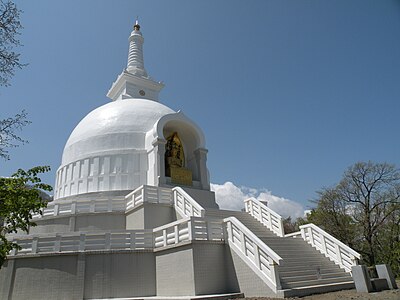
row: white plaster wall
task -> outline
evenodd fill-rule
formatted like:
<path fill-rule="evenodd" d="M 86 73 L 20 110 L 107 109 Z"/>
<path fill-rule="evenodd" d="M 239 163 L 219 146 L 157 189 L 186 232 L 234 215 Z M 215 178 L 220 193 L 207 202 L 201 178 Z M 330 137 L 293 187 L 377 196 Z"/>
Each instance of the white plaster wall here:
<path fill-rule="evenodd" d="M 111 154 L 91 157 L 79 160 L 60 167 L 56 175 L 55 199 L 91 192 L 109 191 L 118 190 L 132 190 L 143 184 L 147 183 L 148 160 L 146 150 L 123 154 Z"/>

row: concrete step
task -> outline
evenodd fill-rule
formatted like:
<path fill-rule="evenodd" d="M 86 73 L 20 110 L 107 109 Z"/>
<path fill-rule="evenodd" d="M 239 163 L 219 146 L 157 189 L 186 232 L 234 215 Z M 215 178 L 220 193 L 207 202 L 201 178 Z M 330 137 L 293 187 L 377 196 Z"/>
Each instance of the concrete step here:
<path fill-rule="evenodd" d="M 331 267 L 335 264 L 329 261 L 316 261 L 304 263 L 300 261 L 301 262 L 291 263 L 285 263 L 285 261 L 283 261 L 283 265 L 279 265 L 279 270 L 286 271 L 295 271 L 303 269 L 304 270 L 315 270 L 318 268 L 329 268 Z"/>
<path fill-rule="evenodd" d="M 345 282 L 343 283 L 335 283 L 319 285 L 314 286 L 300 287 L 296 288 L 288 289 L 282 291 L 285 298 L 290 297 L 303 297 L 308 295 L 325 293 L 349 289 L 354 289 L 355 287 L 354 282 Z"/>
<path fill-rule="evenodd" d="M 285 282 L 281 283 L 283 289 L 288 289 L 296 288 L 300 287 L 319 286 L 328 284 L 341 283 L 346 283 L 353 282 L 352 278 L 346 277 L 336 277 L 334 278 L 319 279 L 313 280 L 306 280 L 290 282 Z"/>
<path fill-rule="evenodd" d="M 284 270 L 280 269 L 278 274 L 282 277 L 299 276 L 312 275 L 316 274 L 319 269 L 319 273 L 324 275 L 331 274 L 337 274 L 341 273 L 348 274 L 344 270 L 339 268 L 340 267 L 324 267 L 326 268 L 305 269 L 307 270 L 301 269 Z"/>
<path fill-rule="evenodd" d="M 350 279 L 348 280 L 352 280 L 352 278 L 349 274 L 340 272 L 338 273 L 318 274 L 317 273 L 308 275 L 299 275 L 293 276 L 295 275 L 283 276 L 281 274 L 281 281 L 282 283 L 286 283 L 304 281 L 308 281 L 322 279 L 328 279 L 341 278 L 345 277 Z"/>

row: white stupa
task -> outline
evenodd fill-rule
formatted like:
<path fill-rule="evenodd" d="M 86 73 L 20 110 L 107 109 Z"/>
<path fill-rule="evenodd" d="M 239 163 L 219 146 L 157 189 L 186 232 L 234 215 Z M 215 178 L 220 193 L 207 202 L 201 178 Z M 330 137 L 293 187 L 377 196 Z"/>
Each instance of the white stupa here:
<path fill-rule="evenodd" d="M 209 191 L 210 187 L 206 162 L 207 152 L 203 133 L 199 127 L 181 112 L 177 112 L 158 102 L 160 91 L 164 85 L 151 79 L 145 70 L 142 50 L 144 40 L 137 22 L 129 38 L 129 51 L 127 68 L 118 77 L 106 95 L 113 101 L 98 108 L 89 113 L 74 129 L 65 146 L 62 158 L 62 163 L 57 172 L 55 192 L 55 199 L 85 194 L 92 192 L 130 191 L 144 184 L 156 186 L 167 186 L 171 184 L 171 178 L 165 177 L 165 150 L 166 138 L 175 132 L 179 132 L 179 137 L 183 142 L 186 166 L 192 175 L 192 188 Z"/>
<path fill-rule="evenodd" d="M 282 217 L 255 199 L 246 199 L 244 212 L 220 210 L 211 191 L 204 136 L 200 128 L 180 111 L 176 112 L 159 102 L 159 93 L 164 85 L 150 78 L 145 70 L 142 50 L 144 40 L 137 21 L 129 38 L 129 51 L 127 67 L 113 84 L 108 93 L 111 102 L 93 110 L 75 127 L 67 141 L 63 152 L 61 166 L 57 169 L 54 201 L 50 202 L 42 214 L 33 217 L 37 225 L 25 233 L 15 234 L 8 237 L 20 245 L 21 249 L 12 251 L 0 271 L 0 299 L 177 299 L 210 298 L 227 299 L 246 296 L 269 296 L 280 297 L 304 295 L 355 287 L 350 272 L 360 255 L 313 224 L 303 225 L 299 232 L 285 236 Z"/>

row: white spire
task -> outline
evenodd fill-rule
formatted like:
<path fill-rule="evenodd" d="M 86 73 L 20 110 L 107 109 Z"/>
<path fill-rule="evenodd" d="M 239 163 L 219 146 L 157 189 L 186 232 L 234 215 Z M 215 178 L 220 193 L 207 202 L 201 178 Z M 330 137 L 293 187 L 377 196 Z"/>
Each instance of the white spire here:
<path fill-rule="evenodd" d="M 133 31 L 131 33 L 129 39 L 129 50 L 127 67 L 118 77 L 108 92 L 107 97 L 111 98 L 113 101 L 134 98 L 139 98 L 157 101 L 160 90 L 164 87 L 163 83 L 155 81 L 149 77 L 144 67 L 143 52 L 143 47 L 144 39 L 140 30 L 140 26 L 138 20 L 136 20 Z"/>
<path fill-rule="evenodd" d="M 128 72 L 139 76 L 147 77 L 147 73 L 144 67 L 143 51 L 143 47 L 144 39 L 140 30 L 140 26 L 137 18 L 133 30 L 129 38 L 129 49 L 127 69 Z"/>

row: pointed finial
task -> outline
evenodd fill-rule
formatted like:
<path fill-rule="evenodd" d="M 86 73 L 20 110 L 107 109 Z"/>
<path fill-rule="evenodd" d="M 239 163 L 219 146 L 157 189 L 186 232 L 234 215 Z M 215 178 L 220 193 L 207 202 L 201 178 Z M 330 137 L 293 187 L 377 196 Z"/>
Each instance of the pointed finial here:
<path fill-rule="evenodd" d="M 135 23 L 134 28 L 135 31 L 139 31 L 140 29 L 139 20 L 138 22 L 138 17 L 137 15 Z"/>

